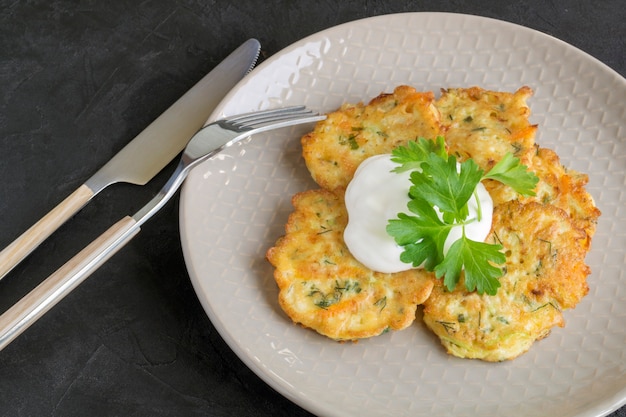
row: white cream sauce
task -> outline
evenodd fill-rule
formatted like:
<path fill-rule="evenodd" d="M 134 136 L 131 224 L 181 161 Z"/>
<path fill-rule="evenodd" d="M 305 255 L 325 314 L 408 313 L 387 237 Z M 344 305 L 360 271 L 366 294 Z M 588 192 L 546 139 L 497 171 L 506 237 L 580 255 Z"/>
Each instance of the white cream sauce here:
<path fill-rule="evenodd" d="M 411 269 L 412 265 L 400 261 L 400 254 L 404 251 L 385 230 L 390 219 L 395 219 L 400 212 L 413 215 L 407 208 L 407 204 L 410 200 L 408 194 L 410 186 L 410 171 L 400 173 L 390 172 L 399 165 L 391 161 L 391 154 L 371 156 L 360 164 L 346 190 L 345 201 L 348 214 L 348 223 L 344 233 L 344 241 L 354 257 L 368 268 L 383 273 L 393 273 Z M 466 237 L 476 241 L 484 241 L 490 231 L 493 212 L 493 202 L 483 185 L 479 184 L 476 189 L 480 204 L 482 215 L 481 221 L 475 221 L 465 225 Z M 452 228 L 444 246 L 445 254 L 451 245 L 463 235 L 461 225 Z M 468 203 L 469 214 L 468 219 L 476 218 L 478 204 L 473 196 Z"/>

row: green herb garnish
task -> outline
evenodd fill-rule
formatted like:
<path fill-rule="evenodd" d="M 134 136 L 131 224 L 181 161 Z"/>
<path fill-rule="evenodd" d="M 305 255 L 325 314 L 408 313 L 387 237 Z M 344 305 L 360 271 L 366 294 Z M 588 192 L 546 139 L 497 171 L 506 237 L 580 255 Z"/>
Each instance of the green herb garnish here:
<path fill-rule="evenodd" d="M 436 142 L 420 138 L 392 151 L 392 161 L 400 165 L 392 171 L 401 172 L 411 170 L 408 209 L 413 215 L 399 213 L 397 218 L 389 221 L 387 231 L 404 250 L 399 259 L 416 267 L 423 264 L 425 269 L 435 272 L 437 278 L 443 277 L 445 286 L 452 291 L 460 279 L 461 271 L 465 270 L 465 285 L 468 290 L 494 295 L 500 286 L 499 278 L 505 273 L 501 266 L 506 258 L 501 251 L 502 245 L 473 241 L 466 236 L 465 225 L 481 218 L 480 207 L 476 218 L 469 219 L 468 201 L 473 197 L 478 201 L 476 186 L 484 179 L 496 180 L 512 188 L 521 195 L 533 195 L 538 178 L 523 165 L 518 158 L 508 154 L 486 174 L 472 159 L 461 162 L 459 170 L 455 156 L 447 154 L 443 137 L 437 137 Z M 462 237 L 454 242 L 445 255 L 443 250 L 446 239 L 451 229 L 458 226 L 462 226 Z"/>

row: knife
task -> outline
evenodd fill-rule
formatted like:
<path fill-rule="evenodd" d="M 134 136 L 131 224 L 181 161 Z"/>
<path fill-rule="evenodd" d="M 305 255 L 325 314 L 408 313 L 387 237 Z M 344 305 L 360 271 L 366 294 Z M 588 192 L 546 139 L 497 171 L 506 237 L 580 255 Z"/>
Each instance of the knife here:
<path fill-rule="evenodd" d="M 212 112 L 229 90 L 251 70 L 259 56 L 260 44 L 256 39 L 249 39 L 234 51 L 130 142 L 107 163 L 83 184 L 3 250 L 0 254 L 0 280 L 64 223 L 75 214 L 97 194 L 111 184 L 122 182 L 144 185 L 166 166 L 177 155 L 183 150 L 189 140 L 205 123 Z"/>

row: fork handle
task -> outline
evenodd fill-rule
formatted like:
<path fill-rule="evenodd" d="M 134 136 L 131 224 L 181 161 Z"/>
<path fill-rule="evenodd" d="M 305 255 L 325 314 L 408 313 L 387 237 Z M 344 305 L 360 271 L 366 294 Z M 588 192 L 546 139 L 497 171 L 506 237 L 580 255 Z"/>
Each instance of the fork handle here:
<path fill-rule="evenodd" d="M 80 210 L 95 194 L 87 185 L 83 184 L 48 213 L 0 252 L 0 280 L 64 223 Z"/>
<path fill-rule="evenodd" d="M 128 215 L 115 224 L 30 292 L 0 316 L 0 350 L 1 350 L 55 305 L 81 283 L 103 263 L 111 257 L 139 232 L 136 220 Z"/>

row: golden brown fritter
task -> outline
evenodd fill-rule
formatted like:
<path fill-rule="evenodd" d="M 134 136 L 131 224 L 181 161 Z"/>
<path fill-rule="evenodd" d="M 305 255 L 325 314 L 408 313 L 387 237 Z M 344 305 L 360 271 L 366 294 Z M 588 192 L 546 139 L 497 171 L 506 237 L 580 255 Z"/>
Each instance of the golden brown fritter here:
<path fill-rule="evenodd" d="M 433 276 L 420 269 L 393 274 L 384 274 L 372 271 L 361 264 L 351 255 L 343 241 L 343 232 L 347 223 L 347 214 L 341 193 L 335 194 L 327 190 L 310 190 L 295 195 L 292 201 L 295 210 L 290 216 L 286 228 L 286 233 L 266 255 L 275 269 L 275 278 L 280 290 L 279 301 L 282 308 L 293 321 L 336 340 L 354 340 L 378 335 L 388 330 L 401 330 L 414 322 L 416 307 L 428 297 L 433 286 Z"/>
<path fill-rule="evenodd" d="M 485 181 L 484 185 L 489 192 L 496 206 L 507 201 L 518 200 L 525 202 L 533 201 L 552 205 L 562 209 L 569 215 L 575 226 L 585 230 L 590 244 L 596 229 L 597 220 L 601 213 L 596 206 L 592 197 L 585 188 L 588 181 L 588 175 L 563 167 L 557 154 L 549 149 L 538 147 L 531 159 L 530 168 L 537 176 L 539 180 L 535 190 L 537 196 L 522 197 L 506 186 L 494 181 Z"/>
<path fill-rule="evenodd" d="M 592 197 L 585 189 L 588 179 L 588 175 L 564 167 L 561 163 L 557 154 L 550 149 L 538 148 L 536 153 L 533 157 L 531 164 L 532 169 L 540 179 L 536 189 L 537 195 L 532 200 L 558 207 L 567 212 L 576 226 L 584 229 L 590 240 L 596 230 L 597 220 L 600 215 L 600 210 L 596 207 Z"/>
<path fill-rule="evenodd" d="M 548 203 L 561 208 L 570 214 L 576 225 L 584 229 L 590 237 L 594 234 L 597 218 L 600 214 L 588 192 L 584 188 L 588 181 L 587 175 L 565 168 L 554 151 L 537 146 L 534 141 L 537 126 L 529 124 L 530 109 L 525 101 L 533 95 L 530 87 L 522 87 L 514 93 L 487 91 L 477 87 L 465 89 L 448 89 L 442 91 L 442 95 L 435 103 L 446 131 L 446 143 L 451 154 L 457 154 L 462 161 L 472 157 L 486 172 L 508 152 L 517 157 L 539 177 L 540 181 L 536 189 L 537 196 L 524 198 L 520 196 L 507 186 L 495 181 L 486 181 L 485 184 L 496 204 L 516 199 Z"/>
<path fill-rule="evenodd" d="M 313 178 L 322 188 L 333 190 L 346 187 L 359 164 L 368 157 L 379 154 L 388 153 L 395 148 L 419 137 L 433 139 L 442 132 L 439 122 L 439 114 L 434 105 L 434 94 L 430 92 L 417 92 L 413 87 L 399 86 L 390 94 L 382 94 L 371 100 L 366 106 L 362 103 L 344 105 L 338 110 L 329 114 L 326 120 L 317 123 L 313 131 L 302 138 L 303 156 L 306 164 Z"/>
<path fill-rule="evenodd" d="M 446 128 L 445 138 L 450 154 L 455 154 L 462 160 L 472 158 L 482 169 L 489 171 L 505 154 L 511 153 L 527 166 L 534 151 L 534 140 L 537 126 L 529 124 L 528 118 L 530 111 L 525 101 L 533 94 L 529 87 L 522 87 L 514 93 L 489 91 L 476 87 L 466 89 L 448 89 L 442 91 L 442 96 L 434 103 L 441 114 L 441 122 Z"/>
<path fill-rule="evenodd" d="M 564 326 L 562 310 L 574 307 L 588 291 L 586 278 L 590 271 L 584 261 L 588 246 L 586 233 L 575 226 L 564 211 L 552 205 L 533 202 L 524 204 L 518 201 L 510 201 L 497 206 L 494 211 L 493 228 L 486 242 L 497 242 L 503 244 L 506 257 L 506 273 L 500 280 L 501 286 L 495 296 L 468 293 L 461 284 L 453 292 L 447 292 L 439 281 L 424 305 L 424 323 L 437 334 L 449 353 L 461 357 L 497 361 L 512 359 L 527 351 L 534 341 L 545 337 L 553 326 Z"/>

